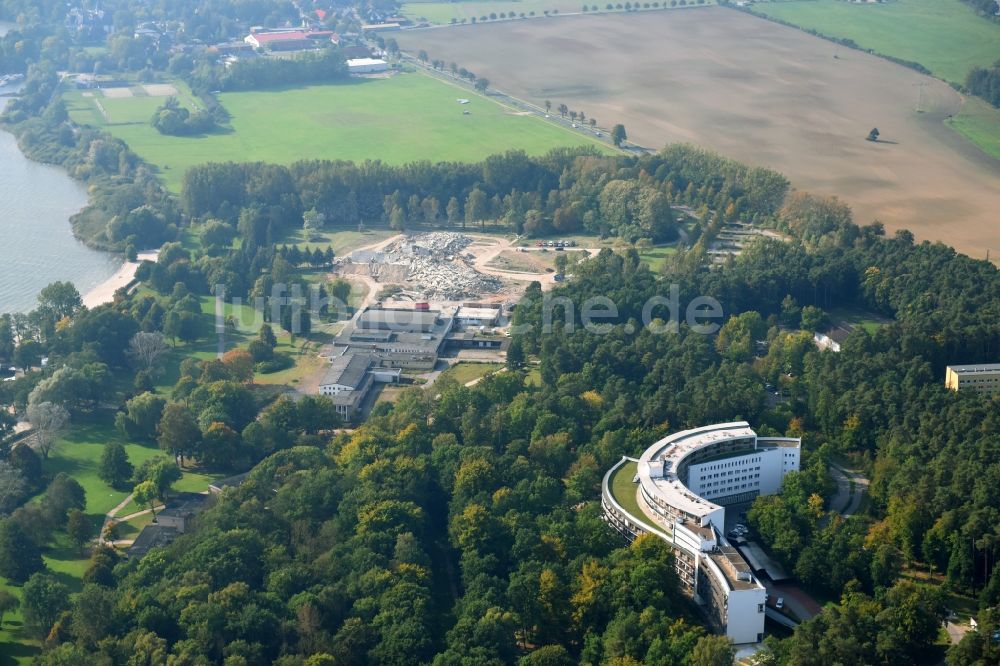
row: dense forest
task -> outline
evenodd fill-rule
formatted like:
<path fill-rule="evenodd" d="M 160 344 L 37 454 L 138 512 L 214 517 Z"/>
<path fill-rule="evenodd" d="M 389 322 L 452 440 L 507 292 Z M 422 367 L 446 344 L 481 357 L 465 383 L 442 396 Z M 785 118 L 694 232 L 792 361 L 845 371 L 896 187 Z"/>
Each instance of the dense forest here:
<path fill-rule="evenodd" d="M 166 455 L 134 468 L 111 443 L 102 459 L 102 478 L 149 501 L 168 492 L 180 461 L 194 459 L 209 470 L 253 470 L 243 486 L 225 491 L 182 539 L 137 561 L 123 561 L 111 548 L 95 548 L 81 593 L 71 596 L 39 556 L 57 531 L 85 544 L 84 489 L 69 476 L 42 474 L 47 448 L 0 447 L 0 575 L 23 585 L 25 627 L 45 644 L 38 664 L 198 664 L 316 666 L 331 664 L 582 664 L 711 666 L 732 663 L 728 642 L 705 631 L 700 613 L 676 588 L 671 549 L 654 537 L 627 546 L 600 520 L 600 479 L 608 467 L 674 429 L 746 418 L 763 434 L 803 437 L 803 471 L 787 476 L 782 494 L 757 500 L 747 518 L 769 549 L 812 592 L 834 601 L 786 639 L 769 639 L 760 664 L 920 664 L 933 652 L 947 591 L 978 598 L 980 627 L 947 653 L 950 666 L 1000 663 L 995 606 L 1000 598 L 1000 402 L 942 387 L 946 363 L 1000 361 L 1000 272 L 992 265 L 872 224 L 857 227 L 843 203 L 796 192 L 779 173 L 747 167 L 690 146 L 670 146 L 655 155 L 607 157 L 585 150 L 561 150 L 536 158 L 515 151 L 474 164 L 303 162 L 291 165 L 209 164 L 188 171 L 179 198 L 168 195 L 150 170 L 119 140 L 72 124 L 56 94 L 59 68 L 86 54 L 59 50 L 61 28 L 25 27 L 62 23 L 60 3 L 3 0 L 0 17 L 21 17 L 22 28 L 0 42 L 1 70 L 16 71 L 35 59 L 21 97 L 10 102 L 2 120 L 33 158 L 62 164 L 91 186 L 91 204 L 75 222 L 92 243 L 127 251 L 162 245 L 158 260 L 139 269 L 148 291 L 88 310 L 72 285 L 56 283 L 41 293 L 36 311 L 0 318 L 0 359 L 21 368 L 48 366 L 0 386 L 0 398 L 54 433 L 113 400 L 116 427 L 131 438 L 156 443 Z M 378 407 L 364 426 L 342 434 L 325 398 L 291 401 L 253 384 L 254 371 L 284 366 L 271 329 L 331 313 L 292 312 L 306 303 L 287 303 L 247 346 L 213 361 L 184 360 L 171 389 L 156 391 L 151 377 L 174 342 L 195 342 L 209 333 L 199 298 L 222 284 L 229 295 L 268 297 L 275 284 L 293 284 L 297 265 L 329 263 L 333 251 L 303 255 L 277 246 L 306 219 L 322 219 L 329 228 L 498 228 L 528 235 L 591 233 L 640 244 L 675 240 L 684 221 L 690 247 L 670 256 L 654 274 L 632 249 L 575 262 L 554 314 L 535 283 L 518 305 L 507 368 L 470 388 L 447 380 Z M 275 23 L 295 10 L 289 2 L 109 2 L 104 25 L 123 36 L 142 20 L 184 20 L 205 40 L 231 38 L 247 19 Z M 866 511 L 846 519 L 828 514 L 829 464 L 846 458 L 866 469 L 872 481 Z M 107 65 L 130 71 L 162 66 L 193 79 L 217 74 L 203 60 L 165 57 L 159 46 L 112 39 Z M 676 292 L 681 304 L 709 295 L 724 307 L 720 330 L 706 334 L 685 322 L 663 327 L 666 309 L 644 313 L 647 302 Z M 721 265 L 710 265 L 706 249 L 723 224 L 738 219 L 773 228 L 785 236 L 758 240 Z M 838 353 L 816 350 L 811 335 L 840 307 L 879 316 L 882 326 L 854 328 Z M 609 298 L 618 312 L 600 332 L 581 325 L 580 306 L 592 297 Z M 267 84 L 278 71 L 239 69 L 233 86 Z M 937 576 L 938 587 L 912 582 L 914 570 Z M 769 403 L 765 384 L 779 386 L 787 399 Z M 196 238 L 195 250 L 177 243 L 184 232 Z M 4 410 L 0 436 L 14 425 Z"/>
<path fill-rule="evenodd" d="M 763 433 L 805 437 L 803 472 L 788 476 L 782 496 L 758 499 L 749 518 L 767 544 L 810 588 L 843 599 L 786 639 L 768 641 L 766 664 L 918 663 L 931 645 L 944 607 L 939 591 L 900 578 L 905 567 L 931 568 L 944 574 L 948 588 L 978 594 L 984 608 L 997 603 L 998 415 L 996 400 L 943 389 L 943 366 L 961 359 L 996 361 L 1000 355 L 1000 272 L 940 245 L 916 244 L 906 231 L 886 239 L 880 226 L 856 227 L 842 204 L 797 193 L 784 202 L 740 180 L 747 174 L 691 149 L 669 149 L 658 156 L 618 160 L 565 154 L 553 210 L 593 172 L 618 166 L 605 180 L 743 202 L 790 235 L 789 241 L 762 239 L 722 267 L 709 270 L 698 247 L 672 257 L 656 275 L 632 253 L 605 252 L 573 267 L 575 277 L 557 292 L 576 304 L 598 294 L 614 301 L 619 315 L 601 335 L 579 325 L 578 312 L 560 312 L 549 334 L 539 285 L 530 286 L 519 309 L 508 369 L 471 388 L 442 382 L 432 394 L 413 389 L 350 435 L 323 436 L 330 423 L 312 422 L 283 399 L 263 408 L 241 392 L 240 359 L 188 366 L 162 408 L 182 436 L 160 442 L 171 454 L 222 460 L 265 457 L 241 488 L 224 493 L 191 534 L 136 564 L 98 550 L 84 591 L 73 600 L 58 595 L 43 663 L 123 663 L 140 653 L 147 663 L 224 663 L 532 664 L 718 664 L 731 657 L 726 642 L 705 633 L 696 610 L 674 587 L 670 550 L 653 538 L 624 547 L 599 518 L 599 482 L 606 467 L 670 430 L 720 420 L 747 418 Z M 181 204 L 190 215 L 231 223 L 244 245 L 268 228 L 247 223 L 247 210 L 283 225 L 245 178 L 265 166 L 193 171 Z M 873 470 L 872 503 L 866 515 L 831 520 L 813 498 L 828 492 L 827 464 L 834 455 L 853 457 Z M 677 284 L 682 302 L 707 294 L 722 302 L 727 318 L 716 335 L 643 324 L 643 305 Z M 860 307 L 893 320 L 873 333 L 857 327 L 839 353 L 819 352 L 801 330 L 814 324 L 817 308 Z M 952 664 L 992 663 L 991 614 L 983 613 L 981 629 L 949 654 Z M 382 215 L 398 189 L 405 203 L 420 166 L 397 170 L 367 165 L 381 180 Z M 297 189 L 295 168 L 282 173 L 290 189 L 268 191 L 323 210 L 325 186 Z M 235 185 L 216 188 L 218 203 L 198 195 L 197 177 L 219 184 L 226 173 Z M 791 399 L 769 409 L 763 386 L 770 381 L 786 387 Z M 148 397 L 125 409 L 122 427 L 140 428 Z M 161 270 L 194 271 L 197 263 L 170 250 Z M 109 310 L 126 319 L 142 317 L 139 305 L 123 302 Z M 357 167 L 332 165 L 316 174 L 355 174 Z M 356 203 L 374 207 L 380 197 L 365 194 Z M 432 178 L 427 197 L 447 186 Z M 503 188 L 523 187 L 496 175 Z M 123 363 L 108 349 L 105 364 Z M 754 344 L 763 331 L 766 352 Z"/>

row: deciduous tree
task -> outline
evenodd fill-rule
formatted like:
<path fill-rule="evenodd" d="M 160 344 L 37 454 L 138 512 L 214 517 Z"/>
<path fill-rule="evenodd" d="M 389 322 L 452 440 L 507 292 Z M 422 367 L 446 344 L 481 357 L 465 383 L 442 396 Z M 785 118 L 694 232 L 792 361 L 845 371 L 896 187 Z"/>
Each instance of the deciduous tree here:
<path fill-rule="evenodd" d="M 36 449 L 41 453 L 43 458 L 47 459 L 54 447 L 58 438 L 69 423 L 70 419 L 69 412 L 62 406 L 47 401 L 29 405 L 27 414 L 34 430 L 34 440 Z"/>
<path fill-rule="evenodd" d="M 68 588 L 53 576 L 46 573 L 35 573 L 27 581 L 24 586 L 22 596 L 22 612 L 25 625 L 35 636 L 44 637 L 59 617 L 70 605 Z"/>
<path fill-rule="evenodd" d="M 628 138 L 624 125 L 620 124 L 615 124 L 612 129 L 611 136 L 613 142 L 616 147 L 620 147 Z"/>

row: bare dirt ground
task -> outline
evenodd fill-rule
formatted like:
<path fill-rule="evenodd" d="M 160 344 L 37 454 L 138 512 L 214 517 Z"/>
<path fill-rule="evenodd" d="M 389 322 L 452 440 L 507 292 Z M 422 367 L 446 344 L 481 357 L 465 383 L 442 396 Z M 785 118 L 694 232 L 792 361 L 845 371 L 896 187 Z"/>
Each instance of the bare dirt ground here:
<path fill-rule="evenodd" d="M 142 87 L 149 96 L 157 97 L 177 95 L 178 91 L 174 85 L 170 84 L 144 84 Z"/>
<path fill-rule="evenodd" d="M 431 57 L 455 63 L 488 78 L 500 90 L 540 105 L 545 99 L 584 112 L 606 127 L 621 121 L 634 142 L 653 149 L 677 141 L 692 142 L 747 163 L 766 166 L 785 173 L 796 188 L 839 197 L 851 205 L 859 224 L 879 219 L 891 230 L 908 227 L 921 239 L 940 240 L 976 257 L 1000 256 L 1000 164 L 945 126 L 943 120 L 960 109 L 962 97 L 943 82 L 867 54 L 841 48 L 810 35 L 735 11 L 713 7 L 679 12 L 570 17 L 413 31 L 394 35 L 404 50 L 426 49 Z M 874 143 L 863 140 L 872 127 L 879 127 L 883 141 Z"/>

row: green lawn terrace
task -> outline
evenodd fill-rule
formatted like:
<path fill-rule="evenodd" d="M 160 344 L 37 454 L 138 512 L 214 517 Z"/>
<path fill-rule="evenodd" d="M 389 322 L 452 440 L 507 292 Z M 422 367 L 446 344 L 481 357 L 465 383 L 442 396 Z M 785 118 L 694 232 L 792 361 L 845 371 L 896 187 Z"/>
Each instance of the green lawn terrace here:
<path fill-rule="evenodd" d="M 656 525 L 648 518 L 639 505 L 637 495 L 639 485 L 633 481 L 638 471 L 638 463 L 634 460 L 626 460 L 613 469 L 608 484 L 608 489 L 612 497 L 619 505 L 624 510 L 635 520 L 651 530 L 662 531 L 662 528 Z"/>
<path fill-rule="evenodd" d="M 132 96 L 107 98 L 98 90 L 71 90 L 64 94 L 70 116 L 79 123 L 101 128 L 126 142 L 145 161 L 156 167 L 168 188 L 179 193 L 185 171 L 192 166 L 209 162 L 238 162 L 261 161 L 286 165 L 304 159 L 350 160 L 359 162 L 370 159 L 397 165 L 425 160 L 474 162 L 507 150 L 520 149 L 536 156 L 554 148 L 585 145 L 607 152 L 611 149 L 597 139 L 500 104 L 467 88 L 418 73 L 402 73 L 386 78 L 353 79 L 344 83 L 219 94 L 218 99 L 231 116 L 229 127 L 207 135 L 184 137 L 162 135 L 149 124 L 154 110 L 165 98 Z"/>

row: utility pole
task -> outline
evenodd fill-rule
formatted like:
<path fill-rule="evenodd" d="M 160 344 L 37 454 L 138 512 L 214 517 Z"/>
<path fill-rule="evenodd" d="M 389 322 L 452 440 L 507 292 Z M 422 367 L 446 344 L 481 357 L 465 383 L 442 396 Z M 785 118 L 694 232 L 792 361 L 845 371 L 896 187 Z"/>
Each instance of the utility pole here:
<path fill-rule="evenodd" d="M 918 96 L 918 100 L 917 105 L 915 110 L 918 114 L 923 112 L 922 108 L 923 90 L 926 85 L 927 85 L 926 81 L 922 81 L 911 85 L 919 87 Z"/>

